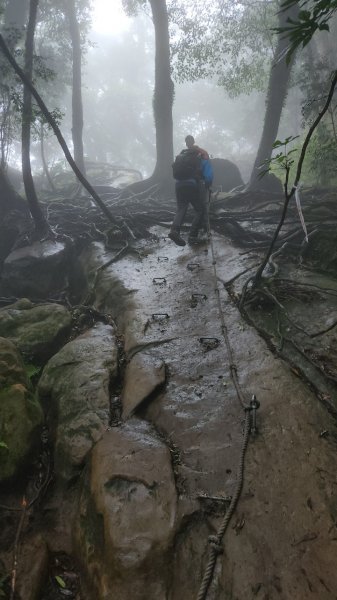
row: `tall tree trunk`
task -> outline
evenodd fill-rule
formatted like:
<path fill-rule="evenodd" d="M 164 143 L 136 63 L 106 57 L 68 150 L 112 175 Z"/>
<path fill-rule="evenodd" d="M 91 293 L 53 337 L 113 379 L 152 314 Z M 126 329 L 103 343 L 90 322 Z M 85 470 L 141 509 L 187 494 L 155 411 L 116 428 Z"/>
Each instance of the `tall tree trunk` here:
<path fill-rule="evenodd" d="M 27 204 L 19 194 L 15 191 L 8 178 L 6 172 L 4 168 L 0 166 L 0 188 L 1 192 L 0 197 L 0 222 L 2 221 L 5 215 L 9 212 L 13 210 L 18 210 L 27 216 L 28 214 L 28 209 Z"/>
<path fill-rule="evenodd" d="M 28 88 L 24 87 L 23 97 L 22 120 L 22 172 L 25 191 L 29 208 L 35 224 L 36 230 L 39 234 L 46 232 L 49 228 L 40 206 L 36 193 L 31 170 L 30 153 L 31 126 L 32 114 L 32 99 L 31 94 Z M 28 22 L 25 47 L 25 74 L 30 81 L 32 80 L 33 66 L 33 58 L 34 36 L 37 16 L 38 0 L 30 0 L 29 20 Z"/>
<path fill-rule="evenodd" d="M 4 23 L 3 34 L 10 49 L 13 52 L 16 46 L 23 36 L 28 14 L 29 0 L 8 0 L 5 4 L 3 21 Z M 5 98 L 5 92 L 8 99 L 8 101 L 2 103 L 2 111 L 1 138 L 0 142 L 1 146 L 1 167 L 6 170 L 8 151 L 11 140 L 11 120 L 12 98 L 11 90 L 8 87 L 8 91 L 3 91 L 3 98 Z"/>
<path fill-rule="evenodd" d="M 83 144 L 83 113 L 82 90 L 82 76 L 81 72 L 82 66 L 82 57 L 80 33 L 76 12 L 76 7 L 75 0 L 66 0 L 65 5 L 65 12 L 68 18 L 72 47 L 72 135 L 74 151 L 74 159 L 81 172 L 85 175 L 85 170 Z"/>
<path fill-rule="evenodd" d="M 258 189 L 261 185 L 261 181 L 259 177 L 261 172 L 261 165 L 266 161 L 270 160 L 272 155 L 273 145 L 277 137 L 282 111 L 287 95 L 291 70 L 293 59 L 287 65 L 286 56 L 286 52 L 289 45 L 289 41 L 283 34 L 279 34 L 275 55 L 271 68 L 266 100 L 266 109 L 262 134 L 250 180 L 248 187 L 250 189 Z M 288 18 L 296 19 L 299 10 L 298 5 L 294 5 L 290 9 L 279 12 L 279 27 L 285 27 Z"/>
<path fill-rule="evenodd" d="M 151 179 L 162 180 L 165 182 L 172 180 L 173 144 L 173 125 L 172 110 L 174 94 L 174 85 L 171 78 L 170 55 L 169 36 L 167 7 L 165 0 L 149 0 L 151 7 L 155 33 L 155 85 L 153 102 L 154 116 L 156 132 L 156 143 L 157 159 L 155 168 Z"/>
<path fill-rule="evenodd" d="M 44 125 L 41 121 L 40 132 L 40 142 L 41 158 L 43 167 L 43 171 L 50 188 L 54 193 L 56 190 L 49 171 L 48 165 L 45 154 L 44 137 Z"/>
<path fill-rule="evenodd" d="M 13 188 L 9 181 L 4 169 L 0 166 L 0 255 L 0 272 L 2 267 L 2 263 L 11 251 L 18 237 L 27 227 L 30 217 L 27 204 L 17 193 Z"/>

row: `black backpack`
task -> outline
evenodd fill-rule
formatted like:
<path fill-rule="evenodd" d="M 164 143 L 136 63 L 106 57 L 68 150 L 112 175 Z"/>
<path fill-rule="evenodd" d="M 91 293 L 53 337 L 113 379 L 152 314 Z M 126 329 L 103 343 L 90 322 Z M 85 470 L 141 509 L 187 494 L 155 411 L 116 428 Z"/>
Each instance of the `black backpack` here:
<path fill-rule="evenodd" d="M 174 179 L 178 180 L 193 179 L 200 180 L 202 171 L 201 166 L 201 160 L 200 156 L 197 151 L 188 149 L 186 149 L 176 156 L 175 160 L 172 166 Z"/>

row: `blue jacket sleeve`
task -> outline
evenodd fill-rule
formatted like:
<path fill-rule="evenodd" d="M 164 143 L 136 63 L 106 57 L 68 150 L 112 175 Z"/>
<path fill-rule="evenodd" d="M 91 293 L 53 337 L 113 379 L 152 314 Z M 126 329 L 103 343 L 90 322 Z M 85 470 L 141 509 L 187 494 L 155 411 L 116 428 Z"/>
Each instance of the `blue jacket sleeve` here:
<path fill-rule="evenodd" d="M 212 183 L 213 179 L 213 169 L 210 160 L 204 159 L 202 161 L 202 177 L 204 180 L 207 187 L 210 187 Z"/>

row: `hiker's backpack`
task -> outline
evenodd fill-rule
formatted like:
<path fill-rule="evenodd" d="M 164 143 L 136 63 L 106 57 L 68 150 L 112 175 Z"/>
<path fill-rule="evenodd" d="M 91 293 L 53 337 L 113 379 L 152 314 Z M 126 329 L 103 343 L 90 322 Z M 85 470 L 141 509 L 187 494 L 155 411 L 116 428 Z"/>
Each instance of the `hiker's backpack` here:
<path fill-rule="evenodd" d="M 202 171 L 201 166 L 201 159 L 199 154 L 194 150 L 186 149 L 176 156 L 175 160 L 172 166 L 174 179 L 178 180 L 193 179 L 200 180 Z"/>

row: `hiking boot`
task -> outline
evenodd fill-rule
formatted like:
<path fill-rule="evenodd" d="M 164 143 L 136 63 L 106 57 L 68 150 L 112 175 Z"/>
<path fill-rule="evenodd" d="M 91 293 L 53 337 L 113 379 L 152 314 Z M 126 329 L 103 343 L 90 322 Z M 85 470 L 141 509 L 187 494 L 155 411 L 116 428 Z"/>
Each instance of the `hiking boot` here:
<path fill-rule="evenodd" d="M 185 240 L 183 239 L 177 231 L 171 230 L 168 235 L 168 236 L 173 242 L 179 246 L 185 246 L 186 244 Z"/>

